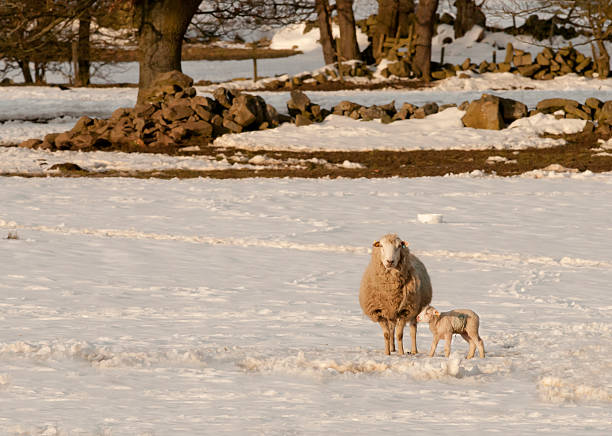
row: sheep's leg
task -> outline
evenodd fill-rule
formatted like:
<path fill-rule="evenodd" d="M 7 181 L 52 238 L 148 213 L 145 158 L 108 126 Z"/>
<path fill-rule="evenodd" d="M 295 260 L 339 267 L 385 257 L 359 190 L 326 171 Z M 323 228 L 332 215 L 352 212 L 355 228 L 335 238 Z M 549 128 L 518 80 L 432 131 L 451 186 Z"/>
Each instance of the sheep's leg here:
<path fill-rule="evenodd" d="M 429 357 L 433 357 L 438 344 L 440 338 L 438 335 L 434 335 L 434 338 L 433 338 L 430 350 Z"/>
<path fill-rule="evenodd" d="M 394 337 L 395 337 L 396 326 L 395 322 L 389 321 L 388 320 L 389 326 L 390 335 L 391 347 L 391 352 L 395 352 L 396 350 L 395 345 L 395 341 Z"/>
<path fill-rule="evenodd" d="M 398 345 L 398 354 L 400 355 L 404 355 L 403 338 L 403 333 L 407 320 L 404 318 L 400 318 L 397 323 L 396 328 L 396 337 Z"/>
<path fill-rule="evenodd" d="M 383 333 L 385 341 L 385 353 L 386 355 L 390 355 L 391 345 L 391 341 L 393 337 L 391 332 L 389 330 L 389 324 L 387 320 L 383 319 L 378 322 L 379 323 L 383 331 Z"/>
<path fill-rule="evenodd" d="M 416 355 L 417 353 L 416 337 L 417 331 L 417 325 L 416 318 L 414 318 L 410 320 L 410 326 L 411 346 L 411 354 Z"/>
<path fill-rule="evenodd" d="M 448 358 L 450 356 L 451 348 L 452 334 L 449 334 L 444 336 L 445 344 L 445 357 L 447 357 Z"/>

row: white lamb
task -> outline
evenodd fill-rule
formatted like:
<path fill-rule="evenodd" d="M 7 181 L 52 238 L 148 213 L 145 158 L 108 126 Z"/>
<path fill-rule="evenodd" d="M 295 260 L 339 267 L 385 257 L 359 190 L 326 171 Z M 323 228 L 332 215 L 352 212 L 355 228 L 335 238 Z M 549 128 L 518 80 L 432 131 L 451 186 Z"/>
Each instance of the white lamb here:
<path fill-rule="evenodd" d="M 416 337 L 417 328 L 416 317 L 420 311 L 431 302 L 432 290 L 430 278 L 424 265 L 417 257 L 410 253 L 406 242 L 401 240 L 396 234 L 387 234 L 378 241 L 374 242 L 370 262 L 365 271 L 361 282 L 359 299 L 362 310 L 372 321 L 379 323 L 383 331 L 385 342 L 385 352 L 388 356 L 391 351 L 395 351 L 394 333 L 398 343 L 398 354 L 404 355 L 403 340 L 403 331 L 406 323 L 410 323 L 411 345 L 411 354 L 417 354 Z"/>
<path fill-rule="evenodd" d="M 467 309 L 457 309 L 450 311 L 441 313 L 432 306 L 426 306 L 417 317 L 417 322 L 429 322 L 430 329 L 433 334 L 433 339 L 429 355 L 432 358 L 440 339 L 445 340 L 445 356 L 449 357 L 451 349 L 451 343 L 453 334 L 459 334 L 469 343 L 469 350 L 466 358 L 469 359 L 473 357 L 477 347 L 481 358 L 485 357 L 484 343 L 479 335 L 479 316 L 471 310 Z"/>

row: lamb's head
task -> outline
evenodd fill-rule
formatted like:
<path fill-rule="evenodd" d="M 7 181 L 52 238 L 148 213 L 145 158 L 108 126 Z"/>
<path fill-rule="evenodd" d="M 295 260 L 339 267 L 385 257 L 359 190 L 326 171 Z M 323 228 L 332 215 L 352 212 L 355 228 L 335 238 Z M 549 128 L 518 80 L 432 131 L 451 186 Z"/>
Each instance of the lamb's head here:
<path fill-rule="evenodd" d="M 378 241 L 374 242 L 372 245 L 380 250 L 380 259 L 383 266 L 386 270 L 397 267 L 401 257 L 402 249 L 407 250 L 408 244 L 400 239 L 396 234 L 387 234 Z"/>
<path fill-rule="evenodd" d="M 416 318 L 417 322 L 429 322 L 434 318 L 439 316 L 440 314 L 438 310 L 437 310 L 432 306 L 428 305 L 418 314 Z"/>

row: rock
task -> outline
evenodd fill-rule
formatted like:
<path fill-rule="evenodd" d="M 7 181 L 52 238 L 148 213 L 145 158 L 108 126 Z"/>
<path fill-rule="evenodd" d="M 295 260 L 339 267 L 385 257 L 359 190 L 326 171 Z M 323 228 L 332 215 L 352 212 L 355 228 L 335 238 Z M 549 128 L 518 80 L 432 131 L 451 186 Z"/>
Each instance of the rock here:
<path fill-rule="evenodd" d="M 213 96 L 218 103 L 225 108 L 229 109 L 232 105 L 233 100 L 235 96 L 231 91 L 225 88 L 221 87 L 213 91 Z"/>
<path fill-rule="evenodd" d="M 33 148 L 37 148 L 41 143 L 42 145 L 43 141 L 39 139 L 29 139 L 20 143 L 19 146 L 20 147 L 32 149 Z"/>
<path fill-rule="evenodd" d="M 528 64 L 530 65 L 526 65 L 520 66 L 519 65 L 518 70 L 521 75 L 525 77 L 531 77 L 541 68 L 540 65 L 536 64 Z"/>
<path fill-rule="evenodd" d="M 526 105 L 520 102 L 511 99 L 503 98 L 499 98 L 501 106 L 502 114 L 503 119 L 506 124 L 510 124 L 518 119 L 528 116 L 528 109 Z"/>
<path fill-rule="evenodd" d="M 168 72 L 160 74 L 157 76 L 152 85 L 152 88 L 161 88 L 165 86 L 174 86 L 180 88 L 176 91 L 181 91 L 193 86 L 193 80 L 192 78 L 177 70 L 173 70 Z"/>
<path fill-rule="evenodd" d="M 549 66 L 550 64 L 550 58 L 546 56 L 542 53 L 539 53 L 536 57 L 536 61 L 538 65 L 543 66 Z"/>
<path fill-rule="evenodd" d="M 85 132 L 87 131 L 89 127 L 93 125 L 93 121 L 90 117 L 86 116 L 82 116 L 73 127 L 70 131 L 76 134 Z"/>
<path fill-rule="evenodd" d="M 467 57 L 461 65 L 461 69 L 465 71 L 466 70 L 470 69 L 471 63 L 471 59 Z"/>
<path fill-rule="evenodd" d="M 214 115 L 213 112 L 210 111 L 205 107 L 201 105 L 197 104 L 193 104 L 193 102 L 192 102 L 191 106 L 195 113 L 201 120 L 206 121 L 210 121 Z"/>
<path fill-rule="evenodd" d="M 395 116 L 396 119 L 398 119 L 402 120 L 410 118 L 417 108 L 417 107 L 409 103 L 404 103 L 400 109 Z"/>
<path fill-rule="evenodd" d="M 178 102 L 174 102 L 162 109 L 162 114 L 163 118 L 170 122 L 185 119 L 191 116 L 194 112 L 189 103 L 180 101 Z"/>
<path fill-rule="evenodd" d="M 80 134 L 72 138 L 72 145 L 71 150 L 88 150 L 93 149 L 96 139 L 93 135 L 89 134 Z"/>
<path fill-rule="evenodd" d="M 46 142 L 52 145 L 54 145 L 56 139 L 59 134 L 60 133 L 50 133 L 46 135 L 45 135 L 43 139 L 43 142 Z"/>
<path fill-rule="evenodd" d="M 571 106 L 578 107 L 579 103 L 575 100 L 560 98 L 552 98 L 550 99 L 546 99 L 539 102 L 536 107 L 537 111 L 548 114 L 556 112 L 558 110 L 563 109 L 567 106 Z"/>
<path fill-rule="evenodd" d="M 148 118 L 152 116 L 153 114 L 157 109 L 153 104 L 149 103 L 146 103 L 142 104 L 137 104 L 134 108 L 133 112 L 134 116 L 141 118 Z"/>
<path fill-rule="evenodd" d="M 504 63 L 506 62 L 498 64 L 498 68 L 499 72 L 510 72 L 512 68 L 511 64 L 509 63 Z"/>
<path fill-rule="evenodd" d="M 525 66 L 528 65 L 532 64 L 532 57 L 531 53 L 524 53 L 526 54 L 519 55 L 515 55 L 512 59 L 512 63 L 517 67 Z"/>
<path fill-rule="evenodd" d="M 601 122 L 608 123 L 608 124 L 612 123 L 612 100 L 609 100 L 604 103 L 601 108 L 597 117 L 597 121 L 601 123 Z"/>
<path fill-rule="evenodd" d="M 503 118 L 501 104 L 499 97 L 492 96 L 484 93 L 479 100 L 476 100 L 470 103 L 465 114 L 462 118 L 465 127 L 468 127 L 480 129 L 499 130 L 505 127 L 505 123 Z"/>
<path fill-rule="evenodd" d="M 586 99 L 585 104 L 589 107 L 596 110 L 601 108 L 603 106 L 603 102 L 600 100 L 596 98 L 592 97 Z"/>
<path fill-rule="evenodd" d="M 409 77 L 411 72 L 409 65 L 404 61 L 399 61 L 392 63 L 388 64 L 387 68 L 391 74 L 396 76 L 399 77 Z"/>
<path fill-rule="evenodd" d="M 299 90 L 292 90 L 290 94 L 291 98 L 287 103 L 287 107 L 290 115 L 295 116 L 300 113 L 305 113 L 311 105 L 311 101 L 306 94 Z"/>
<path fill-rule="evenodd" d="M 434 102 L 430 102 L 416 109 L 412 117 L 410 118 L 422 119 L 429 115 L 437 113 L 439 110 L 439 106 Z"/>
<path fill-rule="evenodd" d="M 248 94 L 241 94 L 235 98 L 229 111 L 229 115 L 233 120 L 244 128 L 248 128 L 252 124 L 260 125 L 265 120 L 266 108 L 266 103 L 261 97 Z"/>
<path fill-rule="evenodd" d="M 117 108 L 111 115 L 110 120 L 115 121 L 120 119 L 123 118 L 131 116 L 133 113 L 133 109 L 129 108 Z"/>
<path fill-rule="evenodd" d="M 60 150 L 65 150 L 70 149 L 72 145 L 71 140 L 73 135 L 69 132 L 64 132 L 57 135 L 54 142 L 56 148 Z"/>
<path fill-rule="evenodd" d="M 565 105 L 564 108 L 565 112 L 574 116 L 579 119 L 588 120 L 592 119 L 591 118 L 590 112 L 589 108 L 589 113 L 577 106 L 569 105 Z"/>
<path fill-rule="evenodd" d="M 234 133 L 239 133 L 243 131 L 243 127 L 239 124 L 228 118 L 223 118 L 223 123 L 222 125 L 231 132 Z"/>
<path fill-rule="evenodd" d="M 342 101 L 332 108 L 332 112 L 333 114 L 342 115 L 347 115 L 360 108 L 362 106 L 358 104 L 348 101 Z"/>
<path fill-rule="evenodd" d="M 295 125 L 299 127 L 300 126 L 306 126 L 314 123 L 304 115 L 300 113 L 295 116 Z"/>
<path fill-rule="evenodd" d="M 67 163 L 58 163 L 51 166 L 48 170 L 49 171 L 71 172 L 76 171 L 87 171 L 78 165 L 70 162 L 65 162 Z"/>

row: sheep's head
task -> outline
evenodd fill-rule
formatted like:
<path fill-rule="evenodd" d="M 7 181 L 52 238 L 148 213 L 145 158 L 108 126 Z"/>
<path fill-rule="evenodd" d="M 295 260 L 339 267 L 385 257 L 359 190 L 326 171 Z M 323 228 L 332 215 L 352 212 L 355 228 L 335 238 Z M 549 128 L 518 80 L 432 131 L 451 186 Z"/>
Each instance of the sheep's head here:
<path fill-rule="evenodd" d="M 417 322 L 430 322 L 434 317 L 438 317 L 440 314 L 438 310 L 437 310 L 432 306 L 427 305 L 416 317 Z"/>
<path fill-rule="evenodd" d="M 381 262 L 385 269 L 388 270 L 392 268 L 396 268 L 401 258 L 401 252 L 403 248 L 406 249 L 409 243 L 401 240 L 396 234 L 387 234 L 378 241 L 374 242 L 373 246 L 380 249 L 380 254 Z"/>

